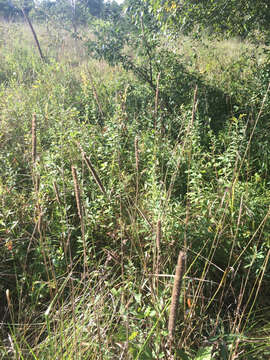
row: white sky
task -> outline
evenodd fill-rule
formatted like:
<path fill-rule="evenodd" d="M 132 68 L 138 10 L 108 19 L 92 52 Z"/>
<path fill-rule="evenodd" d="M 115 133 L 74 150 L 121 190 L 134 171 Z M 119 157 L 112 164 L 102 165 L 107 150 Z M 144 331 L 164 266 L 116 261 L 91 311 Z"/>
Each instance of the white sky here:
<path fill-rule="evenodd" d="M 124 0 L 114 0 L 119 4 L 120 4 L 124 2 Z M 106 0 L 105 1 L 106 3 Z M 108 0 L 108 1 L 109 1 L 110 0 Z"/>

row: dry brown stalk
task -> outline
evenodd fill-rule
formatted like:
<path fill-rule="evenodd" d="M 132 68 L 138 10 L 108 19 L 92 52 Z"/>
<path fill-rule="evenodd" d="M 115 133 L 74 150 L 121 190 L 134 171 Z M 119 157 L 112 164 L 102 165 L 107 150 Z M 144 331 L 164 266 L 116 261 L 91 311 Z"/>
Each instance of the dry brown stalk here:
<path fill-rule="evenodd" d="M 34 112 L 32 119 L 32 161 L 34 165 L 36 162 L 37 156 L 36 143 L 37 145 L 36 134 L 36 129 L 37 123 L 36 119 L 36 115 Z"/>
<path fill-rule="evenodd" d="M 10 291 L 8 288 L 6 291 L 6 297 L 9 309 L 11 309 L 12 305 L 10 297 Z"/>
<path fill-rule="evenodd" d="M 83 152 L 83 157 L 86 163 L 88 168 L 96 182 L 100 189 L 103 194 L 106 195 L 106 193 L 105 188 L 104 188 L 102 183 L 89 158 Z"/>
<path fill-rule="evenodd" d="M 160 254 L 160 248 L 161 232 L 161 220 L 159 219 L 157 223 L 156 241 L 157 258 L 156 263 L 157 268 L 159 268 Z"/>
<path fill-rule="evenodd" d="M 36 167 L 35 167 L 37 160 L 37 137 L 36 133 L 37 127 L 37 120 L 35 112 L 32 117 L 32 130 L 31 128 L 32 136 L 32 177 L 35 191 L 36 191 L 37 194 L 39 190 L 40 181 L 40 177 L 36 170 Z"/>
<path fill-rule="evenodd" d="M 85 226 L 83 214 L 83 208 L 81 200 L 81 191 L 79 186 L 76 168 L 73 165 L 71 166 L 75 193 L 78 215 L 80 219 L 81 229 L 81 233 L 83 244 L 84 265 L 84 267 L 83 279 L 86 279 L 86 275 L 88 271 L 87 258 L 87 254 L 85 236 Z"/>
<path fill-rule="evenodd" d="M 161 233 L 161 220 L 159 219 L 157 223 L 156 232 L 156 238 L 155 261 L 155 267 L 154 272 L 156 275 L 155 283 L 156 291 L 158 291 L 158 277 L 160 270 L 160 251 Z"/>
<path fill-rule="evenodd" d="M 181 288 L 182 280 L 184 275 L 186 258 L 186 253 L 182 251 L 179 252 L 179 253 L 175 276 L 174 280 L 174 284 L 173 288 L 171 305 L 169 319 L 168 327 L 169 335 L 171 340 L 173 339 L 174 331 L 176 323 L 178 309 L 180 292 L 181 292 Z"/>
<path fill-rule="evenodd" d="M 81 202 L 80 189 L 79 185 L 78 180 L 76 169 L 72 164 L 71 170 L 72 168 L 72 173 L 74 184 L 74 186 L 76 201 L 78 213 L 79 218 L 82 219 L 82 206 Z"/>
<path fill-rule="evenodd" d="M 196 112 L 197 110 L 198 101 L 197 101 L 198 85 L 196 84 L 194 92 L 193 102 L 192 117 L 191 126 L 193 126 L 194 121 Z"/>
<path fill-rule="evenodd" d="M 134 145 L 135 149 L 135 153 L 136 169 L 138 175 L 139 169 L 139 155 L 138 142 L 139 140 L 137 136 L 135 138 Z"/>
<path fill-rule="evenodd" d="M 6 291 L 6 298 L 8 306 L 9 313 L 13 323 L 14 320 L 14 311 L 13 306 L 10 295 L 10 291 L 8 288 Z"/>
<path fill-rule="evenodd" d="M 54 192 L 55 190 L 56 199 L 59 205 L 60 203 L 61 205 L 61 202 L 58 189 L 56 182 L 54 180 L 53 184 Z"/>
<path fill-rule="evenodd" d="M 157 77 L 156 89 L 155 98 L 155 111 L 154 109 L 155 117 L 155 129 L 157 125 L 158 106 L 159 92 L 159 86 L 160 72 Z"/>
<path fill-rule="evenodd" d="M 82 156 L 89 170 L 93 177 L 100 189 L 103 194 L 106 195 L 106 192 L 104 187 L 98 175 L 89 158 L 87 157 L 80 144 L 78 142 L 76 143 L 80 150 L 81 150 Z"/>
<path fill-rule="evenodd" d="M 98 106 L 99 112 L 103 119 L 104 115 L 101 104 L 99 100 L 98 94 L 95 86 L 93 78 L 91 72 L 88 67 L 88 72 L 91 85 L 94 97 Z"/>
<path fill-rule="evenodd" d="M 136 192 L 135 203 L 137 204 L 139 188 L 139 139 L 136 135 L 134 142 L 135 154 L 136 173 Z"/>

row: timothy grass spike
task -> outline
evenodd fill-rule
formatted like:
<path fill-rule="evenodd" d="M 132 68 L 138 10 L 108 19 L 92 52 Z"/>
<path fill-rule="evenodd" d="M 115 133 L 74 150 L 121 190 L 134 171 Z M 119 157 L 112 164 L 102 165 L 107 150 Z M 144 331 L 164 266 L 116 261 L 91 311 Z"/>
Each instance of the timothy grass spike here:
<path fill-rule="evenodd" d="M 186 255 L 183 251 L 180 251 L 179 253 L 174 282 L 172 297 L 170 312 L 169 319 L 168 327 L 170 339 L 172 340 L 176 323 L 178 307 L 179 305 L 179 299 L 181 288 L 182 281 L 185 269 Z"/>

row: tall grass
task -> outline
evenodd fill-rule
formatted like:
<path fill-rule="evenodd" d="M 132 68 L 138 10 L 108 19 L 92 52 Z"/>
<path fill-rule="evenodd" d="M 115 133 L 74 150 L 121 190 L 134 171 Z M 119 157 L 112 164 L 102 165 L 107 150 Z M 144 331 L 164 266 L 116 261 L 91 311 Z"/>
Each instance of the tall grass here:
<path fill-rule="evenodd" d="M 184 61 L 189 63 L 191 71 L 200 71 L 203 81 L 193 86 L 190 97 L 172 115 L 161 108 L 159 87 L 164 85 L 160 76 L 155 94 L 131 74 L 77 54 L 76 61 L 70 61 L 73 51 L 68 45 L 72 40 L 67 38 L 62 44 L 63 58 L 53 46 L 53 31 L 40 36 L 50 61 L 43 65 L 29 42 L 21 48 L 16 45 L 18 40 L 27 36 L 26 30 L 15 26 L 3 31 L 12 31 L 11 40 L 6 39 L 0 58 L 1 98 L 0 102 L 1 116 L 0 238 L 1 254 L 1 330 L 0 353 L 3 359 L 219 359 L 266 359 L 269 355 L 269 232 L 269 183 L 268 160 L 262 150 L 270 136 L 261 134 L 269 112 L 268 89 L 264 76 L 267 63 L 261 65 L 252 60 L 253 48 L 238 42 L 215 44 L 195 44 L 201 60 L 190 57 L 190 49 L 182 48 Z M 225 118 L 220 123 L 219 92 L 226 94 L 230 110 L 221 115 Z M 175 275 L 179 253 L 186 252 L 186 265 L 179 264 Z M 179 281 L 171 303 L 173 281 L 182 280 L 181 293 Z M 230 57 L 224 56 L 224 47 L 233 49 Z M 241 64 L 247 64 L 248 69 L 241 73 Z M 239 58 L 233 58 L 235 49 L 239 50 Z M 221 92 L 213 91 L 213 85 Z"/>

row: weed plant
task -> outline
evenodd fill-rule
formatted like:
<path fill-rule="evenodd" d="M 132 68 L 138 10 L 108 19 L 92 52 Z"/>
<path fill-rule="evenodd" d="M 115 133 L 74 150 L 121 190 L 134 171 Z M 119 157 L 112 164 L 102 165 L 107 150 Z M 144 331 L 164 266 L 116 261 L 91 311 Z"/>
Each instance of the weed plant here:
<path fill-rule="evenodd" d="M 120 66 L 112 67 L 81 55 L 72 61 L 71 38 L 62 42 L 63 57 L 55 55 L 53 29 L 43 40 L 47 43 L 49 61 L 44 65 L 30 43 L 21 44 L 21 37 L 27 37 L 25 28 L 2 25 L 1 32 L 12 31 L 12 36 L 5 39 L 0 57 L 0 107 L 1 111 L 0 128 L 0 228 L 1 324 L 0 355 L 4 359 L 265 359 L 269 357 L 270 312 L 269 293 L 269 234 L 269 124 L 269 66 L 266 53 L 258 63 L 252 45 L 235 42 L 198 44 L 194 40 L 195 52 L 187 46 L 166 50 L 170 56 L 161 57 L 163 76 L 157 79 L 154 90 Z M 186 260 L 173 337 L 169 336 L 168 326 L 173 279 L 180 250 L 185 252 Z M 170 112 L 160 98 L 162 93 L 173 95 L 174 104 Z M 230 50 L 230 56 L 224 56 L 224 48 Z M 237 58 L 232 55 L 237 49 Z"/>

